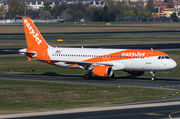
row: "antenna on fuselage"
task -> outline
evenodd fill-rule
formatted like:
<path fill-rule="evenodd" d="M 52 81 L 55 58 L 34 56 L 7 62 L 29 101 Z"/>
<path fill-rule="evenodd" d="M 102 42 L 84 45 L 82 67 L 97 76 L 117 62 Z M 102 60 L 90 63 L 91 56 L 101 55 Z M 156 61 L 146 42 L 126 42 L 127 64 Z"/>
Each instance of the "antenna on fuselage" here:
<path fill-rule="evenodd" d="M 84 48 L 82 45 L 81 48 Z"/>
<path fill-rule="evenodd" d="M 153 48 L 150 49 L 153 50 Z"/>

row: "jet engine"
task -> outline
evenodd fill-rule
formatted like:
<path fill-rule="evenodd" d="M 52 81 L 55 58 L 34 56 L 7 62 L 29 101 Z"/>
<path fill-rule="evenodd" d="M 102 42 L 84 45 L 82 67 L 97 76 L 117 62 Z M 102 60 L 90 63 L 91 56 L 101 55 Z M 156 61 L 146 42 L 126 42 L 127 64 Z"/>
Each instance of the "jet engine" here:
<path fill-rule="evenodd" d="M 137 76 L 144 75 L 145 73 L 145 71 L 127 71 L 127 73 L 132 75 Z"/>
<path fill-rule="evenodd" d="M 95 76 L 102 77 L 111 77 L 113 75 L 113 71 L 112 67 L 108 66 L 94 66 L 92 70 L 92 72 Z"/>

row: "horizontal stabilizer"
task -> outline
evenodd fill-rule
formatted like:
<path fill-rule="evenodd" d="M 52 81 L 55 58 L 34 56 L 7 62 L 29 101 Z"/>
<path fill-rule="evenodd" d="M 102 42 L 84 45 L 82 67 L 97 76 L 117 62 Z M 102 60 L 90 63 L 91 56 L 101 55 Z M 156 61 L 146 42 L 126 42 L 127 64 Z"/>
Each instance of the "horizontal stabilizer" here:
<path fill-rule="evenodd" d="M 30 57 L 37 55 L 36 54 L 36 52 L 34 51 L 29 52 L 25 51 L 27 50 L 25 47 L 24 49 L 20 49 L 19 52 L 21 54 L 25 54 Z"/>

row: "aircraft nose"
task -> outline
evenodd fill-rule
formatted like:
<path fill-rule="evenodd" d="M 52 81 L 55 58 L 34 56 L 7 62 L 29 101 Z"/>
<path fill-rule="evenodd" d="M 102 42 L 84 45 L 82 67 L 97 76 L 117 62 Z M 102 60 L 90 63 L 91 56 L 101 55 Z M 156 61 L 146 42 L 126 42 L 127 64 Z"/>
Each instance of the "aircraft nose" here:
<path fill-rule="evenodd" d="M 177 63 L 173 60 L 171 60 L 170 65 L 169 65 L 171 69 L 175 68 L 177 65 Z"/>

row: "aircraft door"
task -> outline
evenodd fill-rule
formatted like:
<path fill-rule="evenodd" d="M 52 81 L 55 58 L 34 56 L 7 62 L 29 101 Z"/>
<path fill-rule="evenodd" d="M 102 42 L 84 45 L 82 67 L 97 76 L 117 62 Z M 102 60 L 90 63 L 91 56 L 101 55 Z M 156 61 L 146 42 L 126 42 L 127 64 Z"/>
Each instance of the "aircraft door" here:
<path fill-rule="evenodd" d="M 151 58 L 153 54 L 152 52 L 148 52 L 147 56 L 146 57 L 146 64 L 151 64 Z"/>
<path fill-rule="evenodd" d="M 148 52 L 147 56 L 146 57 L 146 64 L 151 64 L 151 58 L 153 54 L 152 52 Z"/>
<path fill-rule="evenodd" d="M 43 55 L 43 59 L 48 59 L 49 57 L 47 50 L 48 49 L 45 49 Z"/>

